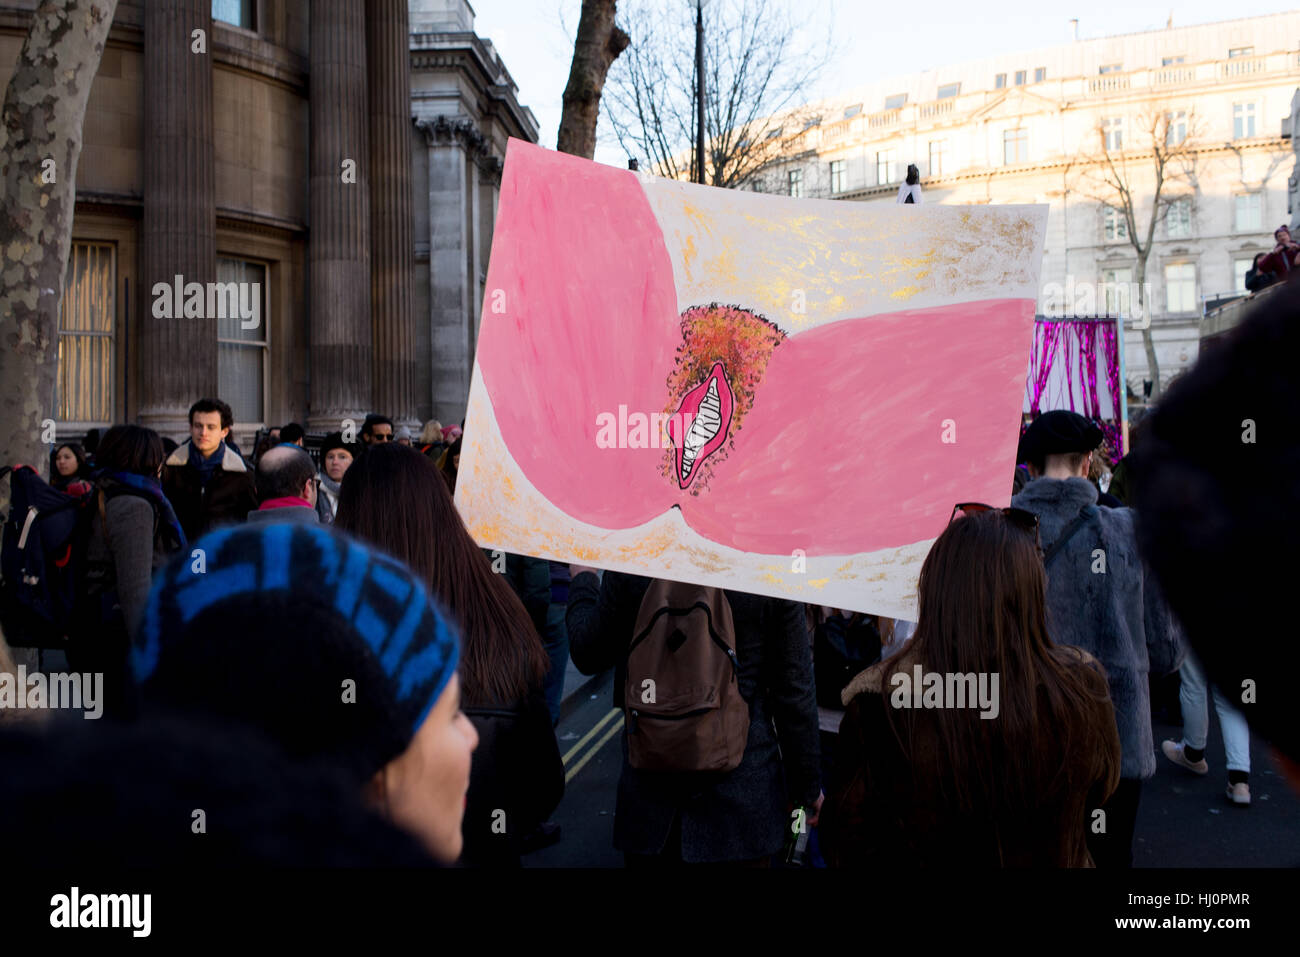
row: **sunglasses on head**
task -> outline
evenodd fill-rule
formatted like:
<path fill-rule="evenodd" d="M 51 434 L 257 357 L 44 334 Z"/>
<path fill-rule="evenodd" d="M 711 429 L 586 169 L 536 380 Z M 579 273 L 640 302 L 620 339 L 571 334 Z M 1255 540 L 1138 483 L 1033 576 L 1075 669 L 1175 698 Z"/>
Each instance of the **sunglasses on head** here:
<path fill-rule="evenodd" d="M 1037 514 L 1027 510 L 1014 507 L 996 508 L 987 504 L 970 502 L 956 504 L 950 517 L 949 525 L 960 516 L 972 515 L 992 511 L 999 511 L 1015 526 L 1038 539 L 1039 529 L 1039 520 Z"/>

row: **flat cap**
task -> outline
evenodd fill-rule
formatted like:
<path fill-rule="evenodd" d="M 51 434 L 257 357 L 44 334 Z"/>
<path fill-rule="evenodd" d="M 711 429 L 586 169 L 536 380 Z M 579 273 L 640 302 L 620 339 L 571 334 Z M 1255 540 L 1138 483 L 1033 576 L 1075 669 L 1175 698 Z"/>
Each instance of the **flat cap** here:
<path fill-rule="evenodd" d="M 1032 422 L 1021 438 L 1016 461 L 1030 461 L 1046 455 L 1093 451 L 1102 443 L 1103 433 L 1100 427 L 1082 415 L 1069 410 L 1053 410 L 1041 414 Z"/>

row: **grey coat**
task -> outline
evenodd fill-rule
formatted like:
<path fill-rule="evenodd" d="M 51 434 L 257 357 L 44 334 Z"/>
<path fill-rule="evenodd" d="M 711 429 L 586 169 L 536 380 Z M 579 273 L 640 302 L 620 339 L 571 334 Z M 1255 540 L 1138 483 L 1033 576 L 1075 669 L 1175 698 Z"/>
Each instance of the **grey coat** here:
<path fill-rule="evenodd" d="M 1079 647 L 1095 656 L 1105 667 L 1122 750 L 1121 777 L 1141 779 L 1151 778 L 1156 770 L 1147 673 L 1162 675 L 1176 671 L 1184 657 L 1180 631 L 1152 575 L 1139 556 L 1134 530 L 1134 514 L 1130 508 L 1099 508 L 1098 514 L 1084 524 L 1048 567 L 1048 607 L 1050 634 L 1055 643 Z M 1076 477 L 1063 480 L 1042 477 L 1029 482 L 1010 504 L 1038 514 L 1043 548 L 1048 549 L 1085 506 L 1097 504 L 1098 492 L 1089 480 Z"/>
<path fill-rule="evenodd" d="M 147 602 L 154 571 L 166 563 L 169 554 L 157 533 L 157 519 L 153 506 L 143 497 L 126 494 L 108 498 L 104 504 L 103 521 L 93 500 L 91 530 L 86 552 L 88 581 L 93 581 L 105 588 L 116 588 L 118 600 L 128 631 L 133 633 L 140 620 Z"/>

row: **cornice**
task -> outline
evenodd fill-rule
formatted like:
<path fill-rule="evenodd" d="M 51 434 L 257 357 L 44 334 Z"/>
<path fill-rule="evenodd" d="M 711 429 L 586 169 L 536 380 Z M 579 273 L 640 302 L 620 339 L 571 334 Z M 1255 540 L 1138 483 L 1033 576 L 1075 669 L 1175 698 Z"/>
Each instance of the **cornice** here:
<path fill-rule="evenodd" d="M 440 115 L 432 118 L 414 120 L 415 128 L 424 135 L 428 145 L 442 147 L 459 146 L 468 158 L 474 162 L 485 179 L 494 184 L 499 184 L 503 161 L 493 153 L 490 142 L 478 129 L 469 117 Z"/>

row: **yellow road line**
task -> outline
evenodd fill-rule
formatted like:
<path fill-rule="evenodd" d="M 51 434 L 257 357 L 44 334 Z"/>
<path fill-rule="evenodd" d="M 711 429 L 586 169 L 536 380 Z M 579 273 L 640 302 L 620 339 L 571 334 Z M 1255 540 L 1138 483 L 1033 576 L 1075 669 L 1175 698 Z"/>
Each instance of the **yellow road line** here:
<path fill-rule="evenodd" d="M 603 748 L 607 742 L 622 730 L 622 724 L 613 724 L 597 743 L 570 769 L 566 773 L 565 781 L 566 785 L 576 776 L 590 759 Z"/>
<path fill-rule="evenodd" d="M 562 761 L 566 766 L 577 752 L 612 719 L 621 714 L 621 709 L 613 709 L 571 748 L 562 756 Z"/>

